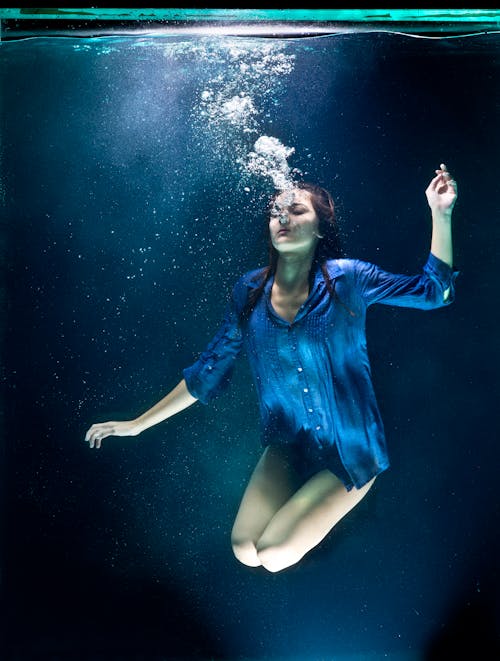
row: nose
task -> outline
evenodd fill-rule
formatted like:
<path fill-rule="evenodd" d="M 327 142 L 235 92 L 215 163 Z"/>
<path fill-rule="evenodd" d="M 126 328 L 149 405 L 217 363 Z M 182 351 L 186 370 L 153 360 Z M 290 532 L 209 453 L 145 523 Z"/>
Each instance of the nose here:
<path fill-rule="evenodd" d="M 288 224 L 289 220 L 288 218 L 288 214 L 282 212 L 279 217 L 279 221 L 280 225 L 284 225 Z"/>

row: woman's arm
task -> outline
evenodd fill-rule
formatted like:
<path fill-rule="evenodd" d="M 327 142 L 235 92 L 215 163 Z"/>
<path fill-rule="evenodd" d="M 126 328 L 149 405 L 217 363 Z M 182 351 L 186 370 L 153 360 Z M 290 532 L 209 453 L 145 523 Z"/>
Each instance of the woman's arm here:
<path fill-rule="evenodd" d="M 457 198 L 457 185 L 448 172 L 445 164 L 441 164 L 440 169 L 435 171 L 436 175 L 432 180 L 426 190 L 426 195 L 432 214 L 432 227 L 431 250 L 433 254 L 451 267 L 453 263 L 452 236 L 452 228 L 451 221 L 452 211 Z"/>
<path fill-rule="evenodd" d="M 442 163 L 425 191 L 432 214 L 432 233 L 430 253 L 421 276 L 408 276 L 390 273 L 381 269 L 376 265 L 355 260 L 353 262 L 357 288 L 367 306 L 377 303 L 422 309 L 431 309 L 451 303 L 454 299 L 454 283 L 459 271 L 452 271 L 453 256 L 451 218 L 452 212 L 457 196 L 457 185 L 448 172 L 445 164 Z"/>
<path fill-rule="evenodd" d="M 188 391 L 185 380 L 183 378 L 177 386 L 154 406 L 135 419 L 126 421 L 111 421 L 92 425 L 86 434 L 85 441 L 88 442 L 91 448 L 100 448 L 102 439 L 108 436 L 136 436 L 146 429 L 163 421 L 177 413 L 187 408 L 197 400 Z"/>
<path fill-rule="evenodd" d="M 108 436 L 136 436 L 146 429 L 161 422 L 192 405 L 197 400 L 205 404 L 228 384 L 233 365 L 242 345 L 242 336 L 239 320 L 240 310 L 247 296 L 247 288 L 242 277 L 235 286 L 231 300 L 227 306 L 223 322 L 215 336 L 195 363 L 183 371 L 183 378 L 173 390 L 151 408 L 135 419 L 123 421 L 111 421 L 92 425 L 86 433 L 85 440 L 93 447 L 100 448 L 102 439 Z"/>

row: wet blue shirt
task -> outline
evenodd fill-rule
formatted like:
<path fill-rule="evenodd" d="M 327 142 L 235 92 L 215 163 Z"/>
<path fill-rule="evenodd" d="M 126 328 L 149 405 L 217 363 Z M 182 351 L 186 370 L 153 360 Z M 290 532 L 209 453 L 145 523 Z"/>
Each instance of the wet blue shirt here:
<path fill-rule="evenodd" d="M 359 488 L 389 466 L 384 430 L 372 383 L 365 333 L 366 309 L 376 303 L 429 310 L 447 305 L 454 301 L 456 272 L 430 252 L 422 274 L 410 276 L 390 273 L 371 263 L 353 259 L 328 260 L 327 266 L 336 295 L 330 294 L 319 265 L 316 270 L 310 294 L 291 323 L 280 317 L 271 305 L 272 276 L 267 283 L 263 293 L 248 319 L 242 321 L 240 317 L 250 289 L 258 286 L 258 270 L 248 272 L 237 281 L 221 327 L 197 361 L 183 372 L 189 393 L 205 404 L 228 384 L 236 358 L 244 345 L 249 360 L 259 400 L 263 434 L 263 445 L 295 443 L 298 438 L 319 450 L 335 444 L 341 461 L 353 484 Z"/>

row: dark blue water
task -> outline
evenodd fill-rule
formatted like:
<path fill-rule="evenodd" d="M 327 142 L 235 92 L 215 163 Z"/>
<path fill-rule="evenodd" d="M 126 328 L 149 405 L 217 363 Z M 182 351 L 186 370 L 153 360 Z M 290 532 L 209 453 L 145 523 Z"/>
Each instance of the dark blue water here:
<path fill-rule="evenodd" d="M 497 34 L 437 40 L 374 32 L 299 40 L 170 38 L 34 39 L 0 44 L 2 96 L 3 414 L 4 439 L 2 589 L 6 610 L 3 659 L 291 659 L 308 660 L 449 659 L 459 649 L 474 658 L 481 645 L 498 650 L 499 613 L 498 406 L 498 171 L 500 103 L 500 38 Z M 458 180 L 459 198 L 454 213 L 455 266 L 461 271 L 454 305 L 431 312 L 374 306 L 368 319 L 368 339 L 375 386 L 385 423 L 392 465 L 362 502 L 298 565 L 275 575 L 237 563 L 228 540 L 241 495 L 260 453 L 257 405 L 247 364 L 239 361 L 231 389 L 208 407 L 198 404 L 133 439 L 109 439 L 97 452 L 82 441 L 92 422 L 135 417 L 172 389 L 217 329 L 231 285 L 244 272 L 266 263 L 265 210 L 273 179 L 248 170 L 248 159 L 258 136 L 270 136 L 294 150 L 287 160 L 295 176 L 327 186 L 336 201 L 346 252 L 395 272 L 416 273 L 429 251 L 430 216 L 423 190 L 442 161 Z"/>

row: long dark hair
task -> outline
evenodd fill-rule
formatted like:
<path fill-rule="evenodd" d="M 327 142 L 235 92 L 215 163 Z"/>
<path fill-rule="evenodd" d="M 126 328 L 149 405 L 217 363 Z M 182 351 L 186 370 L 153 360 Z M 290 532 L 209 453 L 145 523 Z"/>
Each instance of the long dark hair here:
<path fill-rule="evenodd" d="M 325 189 L 315 184 L 304 182 L 298 182 L 293 185 L 293 189 L 301 189 L 310 192 L 311 203 L 319 219 L 319 233 L 321 237 L 317 243 L 313 260 L 313 267 L 318 264 L 320 265 L 327 288 L 331 295 L 338 297 L 335 292 L 335 281 L 332 282 L 326 266 L 327 260 L 340 258 L 343 254 L 338 224 L 335 214 L 335 206 L 331 194 Z M 274 247 L 269 233 L 269 264 L 256 275 L 255 279 L 260 281 L 258 287 L 251 290 L 246 304 L 242 312 L 242 318 L 248 318 L 253 310 L 263 291 L 267 282 L 276 271 L 279 253 Z M 271 198 L 268 209 L 268 217 L 277 197 L 283 192 L 278 191 Z M 349 314 L 354 315 L 351 310 Z"/>

